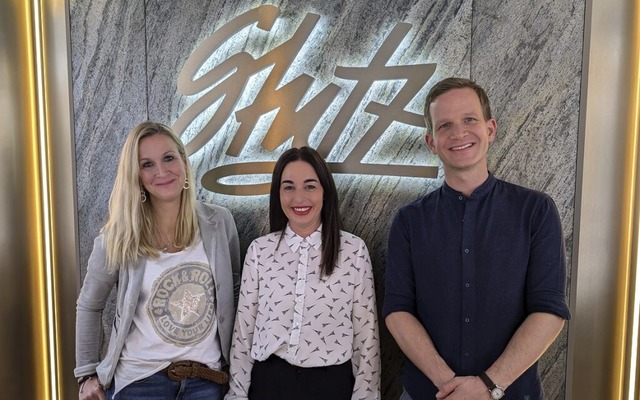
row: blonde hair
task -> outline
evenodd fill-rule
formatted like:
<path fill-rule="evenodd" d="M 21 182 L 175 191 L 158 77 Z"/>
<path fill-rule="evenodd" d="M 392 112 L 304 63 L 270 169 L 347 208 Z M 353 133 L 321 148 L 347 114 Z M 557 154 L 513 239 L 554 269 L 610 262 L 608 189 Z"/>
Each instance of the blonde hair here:
<path fill-rule="evenodd" d="M 142 138 L 159 134 L 168 136 L 175 142 L 185 166 L 186 176 L 189 187 L 182 191 L 180 205 L 173 243 L 178 248 L 191 246 L 199 235 L 197 218 L 195 193 L 193 181 L 193 174 L 184 145 L 170 127 L 156 122 L 146 121 L 135 127 L 128 135 L 121 152 L 116 177 L 109 201 L 109 218 L 102 230 L 106 253 L 108 270 L 114 272 L 129 265 L 137 265 L 137 257 L 158 258 L 161 253 L 154 244 L 156 229 L 156 219 L 150 199 L 142 202 L 142 191 L 148 199 L 150 197 L 140 183 L 140 170 L 138 158 L 139 143 Z"/>

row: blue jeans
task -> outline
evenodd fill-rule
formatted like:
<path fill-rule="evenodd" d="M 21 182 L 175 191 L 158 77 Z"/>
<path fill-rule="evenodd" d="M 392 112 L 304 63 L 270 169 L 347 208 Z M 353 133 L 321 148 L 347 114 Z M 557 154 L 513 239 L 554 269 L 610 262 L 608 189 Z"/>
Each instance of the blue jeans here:
<path fill-rule="evenodd" d="M 224 393 L 223 386 L 214 382 L 198 378 L 190 378 L 180 381 L 174 381 L 170 380 L 166 373 L 161 371 L 146 378 L 132 383 L 119 391 L 115 397 L 113 397 L 114 386 L 113 384 L 107 389 L 106 396 L 106 400 L 216 400 L 222 400 Z"/>

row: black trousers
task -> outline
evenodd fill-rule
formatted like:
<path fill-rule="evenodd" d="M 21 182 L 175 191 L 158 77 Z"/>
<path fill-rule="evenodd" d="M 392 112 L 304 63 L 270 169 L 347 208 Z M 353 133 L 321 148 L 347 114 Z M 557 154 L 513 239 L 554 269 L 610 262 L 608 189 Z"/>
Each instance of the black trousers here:
<path fill-rule="evenodd" d="M 353 376 L 351 360 L 339 365 L 323 367 L 303 368 L 291 365 L 279 357 L 272 355 L 266 361 L 255 361 L 251 375 L 251 383 L 248 396 L 250 400 L 350 400 L 355 380 Z"/>

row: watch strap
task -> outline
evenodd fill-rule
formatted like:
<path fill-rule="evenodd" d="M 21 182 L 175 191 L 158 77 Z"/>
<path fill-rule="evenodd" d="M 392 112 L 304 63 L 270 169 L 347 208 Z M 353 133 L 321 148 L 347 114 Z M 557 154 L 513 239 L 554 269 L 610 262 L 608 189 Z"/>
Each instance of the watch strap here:
<path fill-rule="evenodd" d="M 481 372 L 478 376 L 483 382 L 486 386 L 489 391 L 491 391 L 498 386 L 489 378 L 485 372 Z"/>

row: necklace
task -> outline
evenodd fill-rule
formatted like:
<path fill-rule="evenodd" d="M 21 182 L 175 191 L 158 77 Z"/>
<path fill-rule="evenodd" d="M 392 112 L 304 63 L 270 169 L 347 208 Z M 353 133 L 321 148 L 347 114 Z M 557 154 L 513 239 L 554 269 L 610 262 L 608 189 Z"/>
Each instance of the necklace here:
<path fill-rule="evenodd" d="M 173 240 L 167 240 L 162 234 L 158 228 L 157 233 L 160 239 L 159 241 L 160 243 L 160 249 L 163 253 L 167 253 L 169 251 L 170 247 L 173 242 Z"/>

